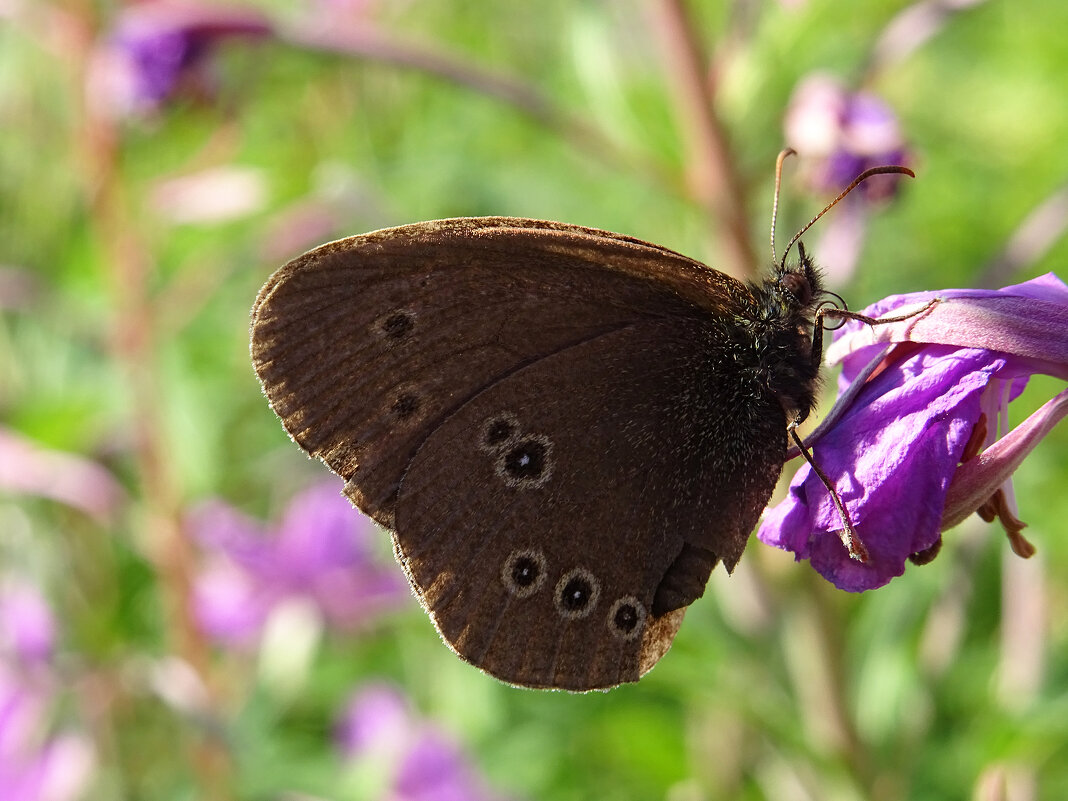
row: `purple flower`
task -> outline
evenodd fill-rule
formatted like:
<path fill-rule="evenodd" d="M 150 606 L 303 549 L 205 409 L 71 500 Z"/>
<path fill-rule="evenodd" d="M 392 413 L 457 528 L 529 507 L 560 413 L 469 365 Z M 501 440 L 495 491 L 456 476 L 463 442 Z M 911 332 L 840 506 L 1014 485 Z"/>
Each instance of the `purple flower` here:
<path fill-rule="evenodd" d="M 806 174 L 814 190 L 822 194 L 843 189 L 861 172 L 871 167 L 888 164 L 902 164 L 908 161 L 906 146 L 895 113 L 881 98 L 869 92 L 851 92 L 838 80 L 825 74 L 814 74 L 802 81 L 795 90 L 790 102 L 785 121 L 785 142 L 802 156 Z M 862 184 L 858 191 L 869 198 L 885 197 L 892 194 L 899 181 L 896 176 L 879 176 Z"/>
<path fill-rule="evenodd" d="M 51 659 L 55 640 L 55 622 L 49 607 L 35 587 L 23 580 L 12 579 L 0 582 L 0 657 L 5 657 L 17 664 L 28 666 L 46 663 Z"/>
<path fill-rule="evenodd" d="M 501 798 L 491 791 L 459 746 L 432 725 L 415 717 L 400 691 L 386 685 L 368 685 L 352 696 L 338 725 L 337 740 L 342 755 L 353 767 L 374 766 L 377 777 L 378 791 L 374 796 L 393 801 L 488 801 Z"/>
<path fill-rule="evenodd" d="M 410 597 L 405 581 L 394 565 L 383 565 L 374 558 L 373 539 L 382 535 L 342 497 L 333 483 L 306 490 L 292 500 L 279 525 L 272 531 L 220 501 L 207 504 L 192 515 L 191 530 L 209 558 L 194 587 L 195 615 L 206 633 L 221 642 L 238 646 L 256 642 L 270 613 L 284 600 L 295 598 L 309 599 L 327 623 L 348 630 L 365 624 Z"/>
<path fill-rule="evenodd" d="M 818 73 L 805 78 L 794 91 L 784 122 L 786 143 L 799 153 L 801 180 L 822 197 L 845 188 L 863 171 L 872 167 L 890 164 L 907 165 L 911 159 L 894 111 L 880 98 L 868 92 L 850 92 L 837 78 Z M 900 175 L 876 175 L 864 182 L 843 201 L 824 226 L 818 249 L 824 269 L 831 278 L 844 281 L 855 269 L 864 239 L 868 209 L 875 202 L 893 197 L 900 182 Z"/>
<path fill-rule="evenodd" d="M 82 734 L 73 730 L 53 731 L 52 711 L 58 705 L 61 686 L 50 666 L 54 642 L 55 624 L 50 608 L 35 587 L 22 580 L 0 579 L 0 791 L 0 796 L 6 801 L 72 801 L 83 796 L 88 788 L 95 759 L 90 741 Z"/>
<path fill-rule="evenodd" d="M 159 107 L 176 94 L 182 86 L 205 83 L 205 69 L 211 52 L 220 40 L 239 36 L 261 38 L 271 35 L 273 30 L 269 20 L 260 12 L 251 8 L 169 0 L 153 0 L 126 7 L 120 14 L 111 38 L 105 80 L 98 86 L 112 95 L 110 104 L 124 111 L 150 111 Z"/>
<path fill-rule="evenodd" d="M 940 533 L 974 512 L 1002 522 L 1017 553 L 1030 556 L 1031 546 L 1022 537 L 1010 475 L 1042 438 L 1068 411 L 1068 390 L 1057 394 L 1016 429 L 1008 429 L 1008 408 L 1033 374 L 1047 374 L 1068 380 L 1068 288 L 1054 275 L 998 290 L 949 290 L 888 297 L 863 312 L 871 317 L 896 316 L 940 298 L 931 308 L 903 322 L 874 326 L 852 321 L 842 328 L 828 352 L 828 362 L 843 362 L 838 400 L 825 421 L 809 439 L 815 460 L 833 481 L 871 557 L 867 564 L 851 559 L 838 536 L 843 524 L 825 487 L 805 464 L 795 475 L 787 498 L 766 515 L 758 535 L 764 543 L 792 551 L 798 560 L 809 559 L 816 570 L 841 589 L 857 591 L 879 587 L 903 572 L 907 558 L 920 563 L 932 557 L 941 543 Z"/>

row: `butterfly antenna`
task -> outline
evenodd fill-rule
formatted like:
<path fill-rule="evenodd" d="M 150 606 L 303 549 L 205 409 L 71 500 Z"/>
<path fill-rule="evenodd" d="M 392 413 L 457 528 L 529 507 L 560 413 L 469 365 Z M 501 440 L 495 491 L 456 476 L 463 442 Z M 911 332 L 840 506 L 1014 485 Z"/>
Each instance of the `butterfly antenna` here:
<path fill-rule="evenodd" d="M 884 165 L 865 170 L 798 232 L 794 236 L 790 241 L 785 251 L 780 264 L 780 269 L 784 268 L 787 256 L 792 247 L 808 229 L 825 214 L 864 181 L 873 176 L 881 174 L 902 174 L 914 178 L 915 174 L 911 169 L 898 165 Z"/>
<path fill-rule="evenodd" d="M 770 238 L 772 261 L 774 265 L 778 260 L 776 253 L 776 224 L 780 193 L 781 177 L 784 162 L 786 158 L 792 155 L 796 155 L 796 151 L 792 148 L 784 148 L 779 154 L 776 163 L 773 201 L 771 218 L 770 233 Z"/>

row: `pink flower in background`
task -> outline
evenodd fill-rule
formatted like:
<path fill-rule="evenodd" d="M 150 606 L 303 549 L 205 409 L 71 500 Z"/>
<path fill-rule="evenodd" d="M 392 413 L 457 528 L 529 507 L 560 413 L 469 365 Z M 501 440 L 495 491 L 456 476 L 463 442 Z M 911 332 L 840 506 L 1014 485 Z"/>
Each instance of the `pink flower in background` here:
<path fill-rule="evenodd" d="M 37 443 L 14 432 L 0 427 L 0 490 L 48 498 L 84 512 L 102 524 L 110 522 L 125 499 L 125 493 L 121 485 L 105 468 L 94 462 L 79 456 L 45 448 Z"/>
<path fill-rule="evenodd" d="M 841 329 L 828 352 L 828 362 L 843 362 L 837 403 L 810 439 L 813 457 L 834 483 L 872 560 L 866 564 L 851 559 L 837 536 L 843 524 L 824 486 L 806 464 L 794 476 L 788 497 L 767 514 L 757 535 L 764 543 L 792 551 L 841 589 L 856 591 L 875 588 L 902 574 L 907 560 L 924 561 L 939 547 L 942 532 L 976 511 L 987 520 L 1000 519 L 1016 552 L 1027 557 L 1033 549 L 1022 536 L 1011 481 L 1012 473 L 1049 430 L 1068 413 L 1068 390 L 1059 393 L 1014 430 L 1008 424 L 1009 403 L 1021 394 L 1031 374 L 1045 374 L 1068 380 L 1068 287 L 1052 274 L 1000 290 L 946 290 L 889 297 L 862 312 L 872 317 L 891 316 L 940 298 L 930 310 L 899 323 L 874 326 L 852 321 Z"/>
<path fill-rule="evenodd" d="M 85 735 L 72 729 L 56 730 L 52 719 L 64 687 L 51 666 L 55 640 L 55 620 L 45 599 L 33 585 L 22 579 L 0 577 L 0 797 L 5 801 L 75 801 L 85 795 L 91 780 L 95 759 L 91 743 Z"/>
<path fill-rule="evenodd" d="M 434 726 L 415 717 L 401 691 L 387 685 L 369 685 L 356 692 L 348 703 L 337 728 L 336 737 L 341 755 L 354 767 L 373 767 L 379 784 L 375 797 L 388 801 L 493 801 L 502 798 L 490 789 L 473 764 L 457 744 Z"/>
<path fill-rule="evenodd" d="M 367 624 L 406 601 L 410 594 L 402 573 L 394 563 L 384 564 L 375 554 L 374 540 L 383 536 L 367 518 L 355 511 L 333 483 L 312 488 L 293 497 L 280 523 L 271 529 L 219 501 L 204 505 L 190 517 L 191 530 L 208 559 L 194 586 L 195 614 L 205 632 L 221 643 L 244 646 L 256 642 L 271 611 L 286 598 L 310 599 L 328 624 L 346 630 Z"/>
<path fill-rule="evenodd" d="M 11 578 L 0 582 L 0 656 L 20 665 L 31 666 L 47 663 L 52 658 L 56 635 L 54 618 L 47 603 L 36 587 L 24 580 Z"/>
<path fill-rule="evenodd" d="M 806 78 L 794 90 L 784 122 L 785 142 L 800 155 L 801 180 L 822 199 L 829 193 L 842 191 L 863 171 L 872 167 L 891 164 L 907 166 L 912 159 L 896 116 L 887 103 L 871 92 L 848 90 L 838 79 L 818 72 Z M 868 209 L 872 203 L 889 199 L 896 193 L 902 177 L 896 175 L 876 175 L 867 180 L 840 203 L 834 214 L 826 218 L 815 252 L 827 275 L 836 281 L 844 281 L 855 269 L 865 237 Z"/>
<path fill-rule="evenodd" d="M 818 72 L 805 78 L 796 88 L 789 104 L 784 124 L 786 144 L 798 151 L 803 161 L 804 174 L 814 191 L 822 194 L 843 189 L 859 174 L 868 168 L 889 164 L 907 165 L 911 159 L 896 115 L 887 103 L 871 92 L 848 90 L 838 79 Z M 862 184 L 850 198 L 881 198 L 892 194 L 901 179 L 896 176 L 876 176 Z"/>

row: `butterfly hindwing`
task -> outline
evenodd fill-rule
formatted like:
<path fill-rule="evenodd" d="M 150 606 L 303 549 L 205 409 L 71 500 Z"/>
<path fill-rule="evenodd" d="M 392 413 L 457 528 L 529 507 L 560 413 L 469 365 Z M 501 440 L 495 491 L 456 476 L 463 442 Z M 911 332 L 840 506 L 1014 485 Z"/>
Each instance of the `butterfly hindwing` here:
<path fill-rule="evenodd" d="M 466 659 L 510 683 L 583 690 L 637 680 L 667 650 L 685 606 L 699 596 L 717 559 L 734 565 L 779 474 L 784 429 L 768 430 L 759 452 L 736 453 L 734 430 L 759 409 L 716 413 L 726 402 L 715 382 L 714 354 L 702 347 L 716 336 L 701 320 L 640 322 L 593 338 L 517 370 L 479 393 L 443 422 L 419 449 L 402 482 L 398 499 L 395 538 L 404 565 L 444 638 Z M 749 459 L 745 472 L 731 467 L 734 456 Z M 673 581 L 676 597 L 665 603 L 661 595 Z M 586 595 L 572 600 L 568 582 Z M 760 501 L 751 504 L 754 477 Z"/>

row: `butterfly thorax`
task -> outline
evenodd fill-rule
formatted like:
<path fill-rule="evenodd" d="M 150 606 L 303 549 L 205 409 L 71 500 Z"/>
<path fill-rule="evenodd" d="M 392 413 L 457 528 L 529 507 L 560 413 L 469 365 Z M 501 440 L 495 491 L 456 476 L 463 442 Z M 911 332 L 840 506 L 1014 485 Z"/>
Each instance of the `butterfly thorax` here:
<path fill-rule="evenodd" d="M 753 316 L 745 328 L 752 347 L 751 371 L 755 379 L 780 402 L 790 419 L 799 414 L 806 418 L 815 406 L 819 379 L 820 355 L 812 352 L 814 316 L 816 308 L 824 292 L 821 279 L 811 260 L 805 257 L 798 264 L 779 268 L 761 284 L 750 284 L 754 300 L 752 310 Z"/>

